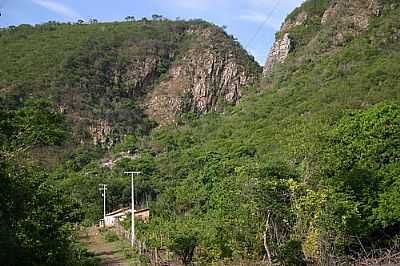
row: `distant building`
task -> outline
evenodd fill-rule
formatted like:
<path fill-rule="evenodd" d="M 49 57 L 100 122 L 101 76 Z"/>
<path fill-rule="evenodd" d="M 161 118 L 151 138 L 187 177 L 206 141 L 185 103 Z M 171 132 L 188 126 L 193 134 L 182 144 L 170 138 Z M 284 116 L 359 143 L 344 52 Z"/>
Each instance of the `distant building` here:
<path fill-rule="evenodd" d="M 149 222 L 150 216 L 150 209 L 148 208 L 143 208 L 145 209 L 135 210 L 135 218 L 141 220 L 145 223 L 147 224 Z"/>
<path fill-rule="evenodd" d="M 105 226 L 108 227 L 112 227 L 118 222 L 120 222 L 126 219 L 131 212 L 131 208 L 127 207 L 129 208 L 122 208 L 117 210 L 110 213 L 105 216 Z M 150 209 L 148 208 L 144 208 L 146 209 L 135 210 L 135 218 L 141 220 L 145 223 L 149 223 L 150 213 Z"/>

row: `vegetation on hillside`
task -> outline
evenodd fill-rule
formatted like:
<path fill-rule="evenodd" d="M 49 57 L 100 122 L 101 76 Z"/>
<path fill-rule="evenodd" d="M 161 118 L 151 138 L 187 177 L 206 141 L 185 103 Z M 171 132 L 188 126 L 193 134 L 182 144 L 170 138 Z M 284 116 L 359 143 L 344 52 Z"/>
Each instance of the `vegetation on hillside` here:
<path fill-rule="evenodd" d="M 190 260 L 206 263 L 223 261 L 227 264 L 242 260 L 269 260 L 286 265 L 350 263 L 370 255 L 384 256 L 387 249 L 398 250 L 399 217 L 397 208 L 399 167 L 399 119 L 400 115 L 398 62 L 400 57 L 394 26 L 398 9 L 387 9 L 382 17 L 372 18 L 369 29 L 336 49 L 326 51 L 326 45 L 334 45 L 322 35 L 313 50 L 300 48 L 293 52 L 286 63 L 276 67 L 272 76 L 262 82 L 266 88 L 256 95 L 244 98 L 239 106 L 227 108 L 223 114 L 211 113 L 200 119 L 195 119 L 189 114 L 184 115 L 179 127 L 173 126 L 153 131 L 150 135 L 119 146 L 118 151 L 128 151 L 139 156 L 136 160 L 123 159 L 117 162 L 111 170 L 94 163 L 86 166 L 80 171 L 97 177 L 89 180 L 79 173 L 71 172 L 66 179 L 72 182 L 74 189 L 84 182 L 91 186 L 101 180 L 121 189 L 110 190 L 110 197 L 118 200 L 109 202 L 108 208 L 116 208 L 120 204 L 129 205 L 129 179 L 122 176 L 123 171 L 129 169 L 139 170 L 144 173 L 136 179 L 138 206 L 144 206 L 149 200 L 152 211 L 151 223 L 138 228 L 139 238 L 156 247 L 167 246 L 185 261 Z"/>
<path fill-rule="evenodd" d="M 93 22 L 89 24 L 80 23 L 76 24 L 51 22 L 37 26 L 25 25 L 11 27 L 0 32 L 0 81 L 1 99 L 5 103 L 4 108 L 23 108 L 29 99 L 45 101 L 51 104 L 54 110 L 65 116 L 66 122 L 69 126 L 68 146 L 37 152 L 47 167 L 54 167 L 56 163 L 51 158 L 56 157 L 62 160 L 83 143 L 89 146 L 94 142 L 107 149 L 120 142 L 128 133 L 140 136 L 148 134 L 157 124 L 144 114 L 144 97 L 157 84 L 162 80 L 171 65 L 178 62 L 187 51 L 194 48 L 207 49 L 206 40 L 195 32 L 207 29 L 211 30 L 214 49 L 225 49 L 223 53 L 233 53 L 242 66 L 256 73 L 259 69 L 253 58 L 249 56 L 232 36 L 228 36 L 221 28 L 202 20 L 185 21 L 181 20 L 173 21 L 157 16 L 151 20 L 144 19 L 136 21 L 130 19 L 126 22 L 103 23 Z"/>
<path fill-rule="evenodd" d="M 38 148 L 49 145 L 63 145 L 68 137 L 68 124 L 62 114 L 54 112 L 56 108 L 48 102 L 25 100 L 21 102 L 10 93 L 3 106 L 0 136 L 4 156 L 3 179 L 30 176 L 39 181 L 26 189 L 17 185 L 6 190 L 20 189 L 33 192 L 20 202 L 32 202 L 34 207 L 11 219 L 11 223 L 2 215 L 2 223 L 11 227 L 6 241 L 14 243 L 21 252 L 43 249 L 51 253 L 34 253 L 36 262 L 49 263 L 71 251 L 72 244 L 64 238 L 70 232 L 63 225 L 82 220 L 85 225 L 93 224 L 102 216 L 101 199 L 97 184 L 108 183 L 107 210 L 130 205 L 130 177 L 122 175 L 125 170 L 137 170 L 143 173 L 135 178 L 136 208 L 150 206 L 152 215 L 149 225 L 138 222 L 137 237 L 153 248 L 169 248 L 187 265 L 193 261 L 203 264 L 217 263 L 231 265 L 235 263 L 265 262 L 283 265 L 333 265 L 337 263 L 349 264 L 371 257 L 385 256 L 386 252 L 399 253 L 400 213 L 400 94 L 400 54 L 398 23 L 399 6 L 390 1 L 383 1 L 385 8 L 382 16 L 371 18 L 368 30 L 350 37 L 338 47 L 332 41 L 334 27 L 320 25 L 319 20 L 330 1 L 310 0 L 290 16 L 294 17 L 304 10 L 314 15 L 304 24 L 291 31 L 297 45 L 285 63 L 277 66 L 271 76 L 262 81 L 254 94 L 242 99 L 238 106 L 227 106 L 223 113 L 210 113 L 200 118 L 194 113 L 183 113 L 178 124 L 149 131 L 150 127 L 130 135 L 107 154 L 100 148 L 83 146 L 70 152 L 48 177 L 39 170 L 28 171 L 28 166 L 15 170 L 16 164 L 9 156 L 26 147 Z M 162 59 L 168 53 L 169 45 L 174 46 L 179 35 L 164 35 L 163 27 L 179 27 L 187 22 L 142 21 L 138 24 L 56 25 L 67 30 L 97 29 L 98 37 L 83 44 L 78 56 L 68 57 L 64 63 L 67 67 L 57 74 L 57 81 L 66 85 L 81 82 L 83 91 L 90 94 L 88 105 L 97 107 L 116 89 L 125 94 L 123 85 L 114 86 L 101 69 L 108 69 L 124 56 L 117 39 L 128 32 L 103 33 L 102 26 L 133 30 L 138 27 L 138 34 L 156 34 L 157 38 L 166 38 L 167 46 L 160 50 Z M 35 208 L 46 208 L 55 223 L 56 237 L 37 242 L 35 233 L 44 230 Z M 159 64 L 159 79 L 171 60 L 167 60 Z M 4 210 L 12 213 L 16 199 L 11 199 Z M 83 208 L 78 210 L 68 196 L 77 200 Z M 107 102 L 104 112 L 119 105 Z M 159 31 L 146 31 L 146 27 L 161 27 Z M 18 195 L 2 191 L 1 197 Z M 63 190 L 67 198 L 61 197 L 57 189 Z M 42 196 L 50 198 L 49 202 L 42 202 Z M 52 249 L 59 246 L 66 248 L 61 251 Z M 32 76 L 20 79 L 31 82 Z M 147 47 L 158 47 L 150 41 Z M 137 106 L 135 102 L 128 102 L 128 106 Z M 43 81 L 46 77 L 33 74 Z M 141 123 L 130 119 L 128 123 Z M 23 236 L 14 241 L 13 236 Z"/>
<path fill-rule="evenodd" d="M 48 173 L 26 154 L 35 147 L 43 147 L 61 144 L 66 136 L 65 122 L 62 116 L 49 110 L 48 103 L 40 101 L 31 101 L 20 108 L 13 110 L 0 110 L 1 123 L 0 128 L 0 198 L 1 202 L 0 211 L 0 261 L 5 265 L 95 265 L 96 261 L 77 243 L 75 238 L 76 226 L 83 218 L 83 214 L 80 203 L 73 199 L 58 188 L 50 183 Z"/>
<path fill-rule="evenodd" d="M 101 159 L 109 148 L 122 140 L 129 132 L 124 144 L 115 146 L 116 153 L 127 147 L 135 147 L 137 138 L 146 134 L 157 125 L 145 115 L 143 109 L 143 97 L 156 83 L 161 81 L 171 64 L 178 62 L 188 49 L 195 47 L 205 49 L 204 38 L 194 31 L 209 29 L 215 45 L 214 49 L 227 48 L 221 54 L 232 51 L 244 67 L 253 68 L 259 71 L 259 67 L 234 38 L 213 24 L 201 20 L 181 21 L 166 20 L 156 15 L 152 20 L 144 19 L 135 22 L 131 17 L 126 22 L 102 23 L 93 20 L 88 25 L 81 21 L 76 24 L 51 22 L 41 25 L 22 25 L 1 30 L 0 35 L 0 144 L 0 177 L 1 181 L 0 198 L 4 204 L 0 206 L 1 248 L 0 261 L 9 265 L 91 265 L 97 262 L 74 241 L 78 223 L 89 225 L 99 218 L 97 185 L 104 181 L 92 171 L 83 172 L 94 160 Z M 110 187 L 109 202 L 114 206 L 126 202 L 130 196 L 124 177 L 118 176 Z M 93 130 L 102 137 L 107 126 L 113 129 L 107 134 L 105 142 L 92 143 Z"/>

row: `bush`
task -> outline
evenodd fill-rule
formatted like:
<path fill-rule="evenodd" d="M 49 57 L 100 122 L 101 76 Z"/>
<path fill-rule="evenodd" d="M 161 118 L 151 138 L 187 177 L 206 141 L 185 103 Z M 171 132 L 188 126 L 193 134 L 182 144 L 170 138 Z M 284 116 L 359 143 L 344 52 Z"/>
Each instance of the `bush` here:
<path fill-rule="evenodd" d="M 102 233 L 104 238 L 104 239 L 109 242 L 114 242 L 119 240 L 119 239 L 118 235 L 113 231 L 111 230 L 106 230 Z"/>
<path fill-rule="evenodd" d="M 169 244 L 169 248 L 179 256 L 182 261 L 185 265 L 191 263 L 193 256 L 194 250 L 198 243 L 198 239 L 196 235 L 192 232 L 181 232 L 175 233 L 172 237 Z"/>

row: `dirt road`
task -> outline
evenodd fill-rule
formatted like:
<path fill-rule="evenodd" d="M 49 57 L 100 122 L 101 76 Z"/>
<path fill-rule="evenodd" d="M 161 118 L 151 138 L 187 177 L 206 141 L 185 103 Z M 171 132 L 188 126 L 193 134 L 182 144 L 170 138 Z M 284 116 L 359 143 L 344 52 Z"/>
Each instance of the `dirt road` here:
<path fill-rule="evenodd" d="M 127 260 L 123 258 L 120 254 L 117 254 L 122 250 L 115 250 L 115 247 L 110 243 L 106 242 L 102 236 L 101 236 L 99 231 L 95 228 L 91 228 L 86 231 L 81 233 L 81 240 L 84 245 L 92 252 L 96 254 L 101 260 L 100 266 L 128 266 L 130 265 Z"/>

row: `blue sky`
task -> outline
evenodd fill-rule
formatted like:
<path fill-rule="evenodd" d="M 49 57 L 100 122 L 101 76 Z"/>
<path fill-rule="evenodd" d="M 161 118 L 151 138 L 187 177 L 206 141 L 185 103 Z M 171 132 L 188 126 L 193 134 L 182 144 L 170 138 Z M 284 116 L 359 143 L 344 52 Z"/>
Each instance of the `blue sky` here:
<path fill-rule="evenodd" d="M 302 0 L 205 0 L 0 0 L 0 10 L 2 14 L 0 18 L 0 26 L 5 27 L 10 25 L 29 24 L 39 24 L 50 20 L 74 22 L 79 19 L 87 20 L 94 17 L 100 21 L 116 21 L 123 20 L 126 16 L 131 15 L 137 18 L 149 17 L 153 14 L 159 14 L 172 19 L 178 17 L 186 19 L 191 18 L 201 18 L 219 25 L 226 25 L 228 33 L 234 35 L 250 53 L 254 55 L 259 63 L 264 64 L 267 53 L 273 42 L 275 33 L 288 13 L 303 2 Z"/>

